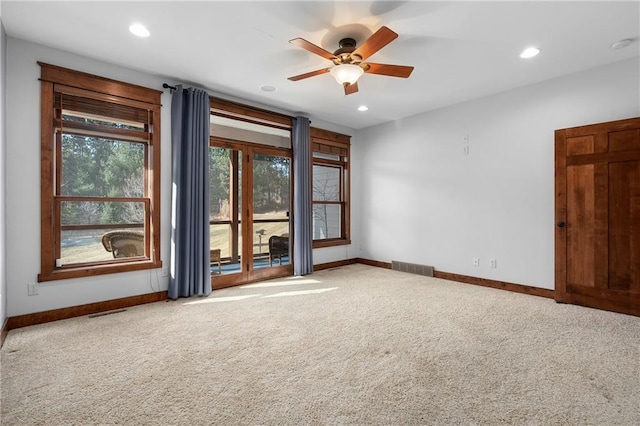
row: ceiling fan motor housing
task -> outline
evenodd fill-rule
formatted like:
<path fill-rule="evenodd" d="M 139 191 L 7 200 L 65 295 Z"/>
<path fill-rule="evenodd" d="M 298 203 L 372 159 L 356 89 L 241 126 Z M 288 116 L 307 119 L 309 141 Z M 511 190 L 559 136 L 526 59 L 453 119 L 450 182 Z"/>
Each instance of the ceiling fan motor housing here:
<path fill-rule="evenodd" d="M 339 41 L 339 48 L 333 53 L 336 57 L 333 61 L 335 65 L 346 64 L 359 64 L 363 59 L 358 55 L 352 55 L 352 53 L 356 48 L 356 43 L 355 39 L 351 38 L 344 38 Z"/>

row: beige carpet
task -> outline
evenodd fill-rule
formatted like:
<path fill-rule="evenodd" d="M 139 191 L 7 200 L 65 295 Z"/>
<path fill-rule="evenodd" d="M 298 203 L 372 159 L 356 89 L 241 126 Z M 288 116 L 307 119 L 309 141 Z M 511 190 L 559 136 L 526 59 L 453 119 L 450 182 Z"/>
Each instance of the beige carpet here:
<path fill-rule="evenodd" d="M 208 298 L 195 298 L 147 305 L 96 318 L 84 317 L 10 331 L 1 353 L 2 425 L 174 424 L 196 425 L 317 424 L 413 424 L 640 425 L 640 318 L 556 303 L 547 299 L 357 265 L 352 265 L 307 276 L 217 291 Z"/>

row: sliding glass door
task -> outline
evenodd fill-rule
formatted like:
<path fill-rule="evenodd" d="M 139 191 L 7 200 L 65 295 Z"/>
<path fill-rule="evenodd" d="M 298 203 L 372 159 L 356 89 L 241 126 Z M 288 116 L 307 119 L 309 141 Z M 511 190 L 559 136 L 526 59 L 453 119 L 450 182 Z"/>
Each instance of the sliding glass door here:
<path fill-rule="evenodd" d="M 291 231 L 289 216 L 291 201 L 291 158 L 287 150 L 212 139 L 210 150 L 210 227 L 212 284 L 215 289 L 273 277 L 291 275 L 293 271 L 290 247 Z"/>

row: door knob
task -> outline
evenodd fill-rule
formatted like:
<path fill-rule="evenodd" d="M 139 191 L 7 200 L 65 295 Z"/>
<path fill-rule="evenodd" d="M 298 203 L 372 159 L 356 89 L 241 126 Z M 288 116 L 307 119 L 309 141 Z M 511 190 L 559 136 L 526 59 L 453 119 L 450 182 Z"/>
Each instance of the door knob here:
<path fill-rule="evenodd" d="M 564 221 L 560 221 L 558 222 L 557 223 L 557 227 L 562 228 L 564 228 L 566 224 Z"/>

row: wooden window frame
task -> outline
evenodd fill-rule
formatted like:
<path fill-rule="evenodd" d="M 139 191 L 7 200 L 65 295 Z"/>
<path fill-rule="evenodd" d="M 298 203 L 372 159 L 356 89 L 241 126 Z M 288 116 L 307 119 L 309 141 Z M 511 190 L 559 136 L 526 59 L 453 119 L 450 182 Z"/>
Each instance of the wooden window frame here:
<path fill-rule="evenodd" d="M 42 282 L 156 268 L 161 268 L 160 250 L 160 100 L 162 92 L 144 87 L 105 78 L 44 63 L 38 62 L 41 68 L 41 263 L 38 281 Z M 147 137 L 145 153 L 145 197 L 104 199 L 99 201 L 128 201 L 145 203 L 145 256 L 132 258 L 114 259 L 108 261 L 81 263 L 65 266 L 56 266 L 56 255 L 60 250 L 59 236 L 61 227 L 58 206 L 62 201 L 75 200 L 84 197 L 62 197 L 56 187 L 61 161 L 57 159 L 61 154 L 60 150 L 56 151 L 56 131 L 55 96 L 61 86 L 65 86 L 65 90 L 88 97 L 97 102 L 106 102 L 146 109 L 149 114 L 151 124 L 145 133 Z M 125 140 L 130 137 L 125 130 L 120 136 Z M 89 127 L 82 131 L 92 131 Z"/>
<path fill-rule="evenodd" d="M 350 233 L 350 136 L 337 133 L 322 129 L 311 127 L 310 131 L 311 147 L 311 165 L 313 174 L 313 166 L 335 167 L 340 168 L 340 194 L 338 202 L 326 202 L 314 201 L 312 196 L 312 209 L 314 204 L 329 204 L 341 206 L 341 236 L 337 238 L 332 238 L 313 240 L 313 248 L 331 247 L 351 244 Z M 339 161 L 314 157 L 314 153 L 319 153 L 337 155 L 341 158 Z M 313 183 L 313 175 L 311 179 Z"/>

